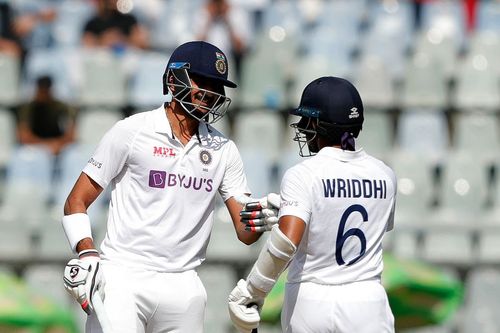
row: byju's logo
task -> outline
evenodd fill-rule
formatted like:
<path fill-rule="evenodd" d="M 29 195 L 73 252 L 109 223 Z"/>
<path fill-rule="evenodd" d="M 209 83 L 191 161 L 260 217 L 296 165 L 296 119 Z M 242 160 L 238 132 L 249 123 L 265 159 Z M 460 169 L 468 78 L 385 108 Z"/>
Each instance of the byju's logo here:
<path fill-rule="evenodd" d="M 151 170 L 149 176 L 149 186 L 155 188 L 165 188 L 166 180 L 167 173 L 165 171 Z"/>

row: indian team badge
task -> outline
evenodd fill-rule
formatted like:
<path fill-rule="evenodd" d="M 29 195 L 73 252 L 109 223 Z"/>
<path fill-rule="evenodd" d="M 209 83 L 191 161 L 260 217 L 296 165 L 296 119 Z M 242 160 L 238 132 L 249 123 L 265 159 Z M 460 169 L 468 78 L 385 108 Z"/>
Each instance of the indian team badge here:
<path fill-rule="evenodd" d="M 225 74 L 227 69 L 226 61 L 225 57 L 222 53 L 216 52 L 216 57 L 217 59 L 215 63 L 216 70 L 221 74 Z"/>
<path fill-rule="evenodd" d="M 206 150 L 201 150 L 200 153 L 200 161 L 205 165 L 209 165 L 212 161 L 212 156 L 210 152 Z"/>

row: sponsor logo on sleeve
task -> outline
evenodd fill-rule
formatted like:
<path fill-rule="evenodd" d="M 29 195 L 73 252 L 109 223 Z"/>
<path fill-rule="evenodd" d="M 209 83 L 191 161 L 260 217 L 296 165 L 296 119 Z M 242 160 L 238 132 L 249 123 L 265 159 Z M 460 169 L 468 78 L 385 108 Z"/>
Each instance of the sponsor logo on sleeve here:
<path fill-rule="evenodd" d="M 91 158 L 88 160 L 88 164 L 90 164 L 99 169 L 102 167 L 102 162 L 99 162 L 93 158 Z"/>

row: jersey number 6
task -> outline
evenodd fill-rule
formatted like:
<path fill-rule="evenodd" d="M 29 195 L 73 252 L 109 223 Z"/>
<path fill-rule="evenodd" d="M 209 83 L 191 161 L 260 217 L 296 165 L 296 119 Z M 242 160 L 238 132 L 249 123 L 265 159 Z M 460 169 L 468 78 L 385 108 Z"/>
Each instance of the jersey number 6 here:
<path fill-rule="evenodd" d="M 349 237 L 354 236 L 358 237 L 360 241 L 361 245 L 361 250 L 358 256 L 347 263 L 347 266 L 354 264 L 357 261 L 365 254 L 366 248 L 366 238 L 362 230 L 355 228 L 348 229 L 345 233 L 344 231 L 346 222 L 349 216 L 354 212 L 359 212 L 362 216 L 364 222 L 368 222 L 368 214 L 365 208 L 359 204 L 355 204 L 347 208 L 345 212 L 344 212 L 340 221 L 339 227 L 336 240 L 336 250 L 335 254 L 338 265 L 344 265 L 346 264 L 342 256 L 342 249 L 344 244 Z"/>

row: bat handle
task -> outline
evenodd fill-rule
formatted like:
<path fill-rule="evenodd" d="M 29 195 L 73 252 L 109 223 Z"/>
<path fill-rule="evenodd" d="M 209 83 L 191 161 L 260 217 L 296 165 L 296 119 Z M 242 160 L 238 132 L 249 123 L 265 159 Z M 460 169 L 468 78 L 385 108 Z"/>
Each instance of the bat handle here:
<path fill-rule="evenodd" d="M 99 294 L 95 293 L 92 299 L 92 303 L 94 308 L 95 313 L 98 319 L 101 326 L 102 330 L 103 333 L 113 333 L 113 331 L 105 310 L 103 302 Z"/>

